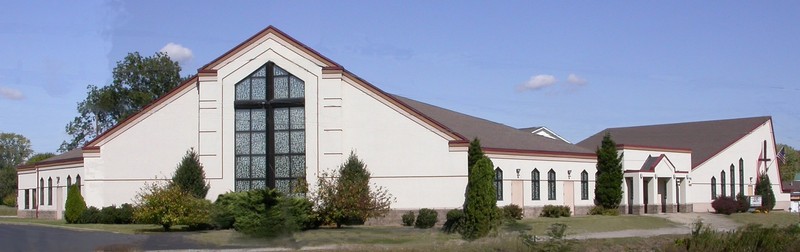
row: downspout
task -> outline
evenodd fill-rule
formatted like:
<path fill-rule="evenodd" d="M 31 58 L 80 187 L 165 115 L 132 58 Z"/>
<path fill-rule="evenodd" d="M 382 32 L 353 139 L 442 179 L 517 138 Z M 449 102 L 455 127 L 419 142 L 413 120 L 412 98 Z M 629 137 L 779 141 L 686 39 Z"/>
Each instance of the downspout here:
<path fill-rule="evenodd" d="M 35 212 L 35 218 L 38 219 L 39 217 L 39 201 L 42 200 L 35 196 L 37 195 L 32 195 L 34 196 L 32 197 L 38 199 L 33 202 L 34 209 L 35 208 L 36 209 Z M 36 170 L 36 175 L 37 175 L 35 183 L 37 189 L 42 189 L 37 187 L 39 187 L 39 175 L 40 177 L 39 171 L 39 167 L 35 166 L 34 167 Z M 43 194 L 40 192 L 38 192 L 39 195 Z"/>

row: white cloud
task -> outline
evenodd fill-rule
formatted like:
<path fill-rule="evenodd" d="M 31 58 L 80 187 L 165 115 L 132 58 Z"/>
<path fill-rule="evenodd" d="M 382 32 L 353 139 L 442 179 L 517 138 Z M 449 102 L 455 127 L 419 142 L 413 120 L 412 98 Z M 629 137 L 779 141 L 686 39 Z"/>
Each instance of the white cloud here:
<path fill-rule="evenodd" d="M 586 79 L 582 78 L 575 74 L 570 74 L 567 79 L 567 82 L 578 85 L 584 85 L 588 83 Z"/>
<path fill-rule="evenodd" d="M 522 84 L 519 88 L 520 91 L 533 90 L 538 90 L 557 83 L 557 79 L 552 75 L 548 75 L 542 74 L 540 75 L 532 76 L 526 83 Z"/>
<path fill-rule="evenodd" d="M 0 87 L 0 98 L 2 98 L 12 100 L 20 100 L 24 99 L 24 96 L 22 92 L 18 90 L 10 88 L 2 87 Z"/>
<path fill-rule="evenodd" d="M 180 63 L 185 63 L 191 60 L 193 57 L 192 51 L 188 48 L 184 47 L 181 45 L 170 42 L 159 51 L 166 53 L 171 59 Z"/>

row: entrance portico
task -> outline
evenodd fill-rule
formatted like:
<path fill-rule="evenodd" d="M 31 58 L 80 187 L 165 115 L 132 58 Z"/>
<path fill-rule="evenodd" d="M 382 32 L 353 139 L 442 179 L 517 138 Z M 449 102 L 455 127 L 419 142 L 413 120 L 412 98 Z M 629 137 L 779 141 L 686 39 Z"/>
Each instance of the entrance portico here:
<path fill-rule="evenodd" d="M 657 157 L 648 156 L 645 160 L 644 164 L 641 169 L 633 170 L 626 170 L 624 173 L 624 180 L 625 184 L 623 188 L 625 196 L 622 203 L 626 208 L 625 212 L 629 214 L 644 214 L 663 213 L 684 212 L 688 210 L 686 207 L 686 185 L 689 172 L 677 171 L 671 161 L 663 154 Z"/>

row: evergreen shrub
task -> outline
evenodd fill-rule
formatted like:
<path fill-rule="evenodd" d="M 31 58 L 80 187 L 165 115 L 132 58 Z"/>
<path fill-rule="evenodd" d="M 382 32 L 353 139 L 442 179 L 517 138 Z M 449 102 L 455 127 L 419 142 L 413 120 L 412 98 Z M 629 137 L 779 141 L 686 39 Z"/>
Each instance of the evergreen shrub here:
<path fill-rule="evenodd" d="M 503 207 L 502 208 L 504 219 L 509 220 L 521 220 L 523 217 L 523 209 L 519 206 L 515 204 L 511 204 Z"/>
<path fill-rule="evenodd" d="M 596 215 L 611 216 L 615 216 L 619 215 L 619 210 L 617 209 L 607 209 L 600 205 L 596 205 L 598 206 L 594 206 L 589 212 L 589 215 Z"/>
<path fill-rule="evenodd" d="M 722 214 L 729 215 L 736 212 L 739 208 L 739 204 L 735 199 L 725 196 L 721 196 L 714 200 L 711 205 L 718 214 Z"/>
<path fill-rule="evenodd" d="M 434 227 L 433 226 L 438 222 L 438 213 L 434 210 L 426 208 L 421 208 L 423 209 L 420 209 L 414 225 L 417 228 L 424 228 L 422 229 Z"/>
<path fill-rule="evenodd" d="M 192 149 L 188 150 L 177 167 L 172 179 L 172 185 L 180 188 L 184 191 L 190 194 L 196 198 L 202 199 L 205 198 L 210 187 L 210 184 L 205 181 L 205 175 L 202 164 L 200 163 L 198 154 Z"/>
<path fill-rule="evenodd" d="M 540 217 L 548 217 L 553 218 L 566 217 L 570 217 L 571 213 L 571 209 L 567 206 L 545 205 L 543 208 L 541 214 L 540 212 Z"/>
<path fill-rule="evenodd" d="M 446 220 L 443 226 L 443 231 L 447 233 L 455 233 L 460 231 L 463 226 L 464 212 L 460 209 L 453 209 L 448 211 L 446 215 Z"/>
<path fill-rule="evenodd" d="M 84 210 L 76 223 L 83 224 L 92 224 L 99 223 L 100 219 L 101 211 L 97 207 L 91 206 L 92 207 L 88 207 L 85 211 Z"/>
<path fill-rule="evenodd" d="M 402 225 L 405 226 L 413 226 L 415 222 L 415 215 L 413 211 L 408 211 L 408 212 L 402 215 Z"/>
<path fill-rule="evenodd" d="M 464 225 L 461 230 L 462 238 L 468 240 L 474 240 L 485 236 L 495 227 L 497 222 L 500 217 L 497 210 L 495 189 L 493 184 L 494 176 L 493 165 L 490 159 L 484 156 L 476 162 L 474 166 L 469 170 L 467 190 L 467 196 L 465 201 L 464 214 Z"/>
<path fill-rule="evenodd" d="M 737 206 L 738 204 L 737 212 L 748 212 L 750 207 L 750 203 L 747 197 L 745 196 L 741 193 L 740 193 L 736 195 Z"/>
<path fill-rule="evenodd" d="M 77 223 L 86 209 L 86 205 L 84 200 L 77 185 L 73 185 L 68 188 L 67 198 L 66 200 L 64 217 L 67 223 Z"/>
<path fill-rule="evenodd" d="M 211 213 L 211 222 L 216 228 L 225 229 L 231 228 L 248 235 L 256 237 L 274 237 L 291 234 L 296 231 L 317 228 L 320 224 L 319 218 L 313 210 L 313 203 L 307 199 L 300 197 L 294 197 L 286 196 L 273 189 L 259 189 L 243 192 L 232 192 L 220 195 L 214 204 Z"/>

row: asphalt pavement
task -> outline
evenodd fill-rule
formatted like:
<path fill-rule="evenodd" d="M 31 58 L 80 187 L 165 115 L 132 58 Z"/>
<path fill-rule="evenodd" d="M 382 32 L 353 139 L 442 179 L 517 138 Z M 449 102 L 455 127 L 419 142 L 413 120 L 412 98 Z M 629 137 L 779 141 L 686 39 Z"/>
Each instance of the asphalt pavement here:
<path fill-rule="evenodd" d="M 0 251 L 136 251 L 159 250 L 181 250 L 224 249 L 206 244 L 202 244 L 186 238 L 180 233 L 134 234 L 123 234 L 95 231 L 88 231 L 29 225 L 0 224 Z"/>

